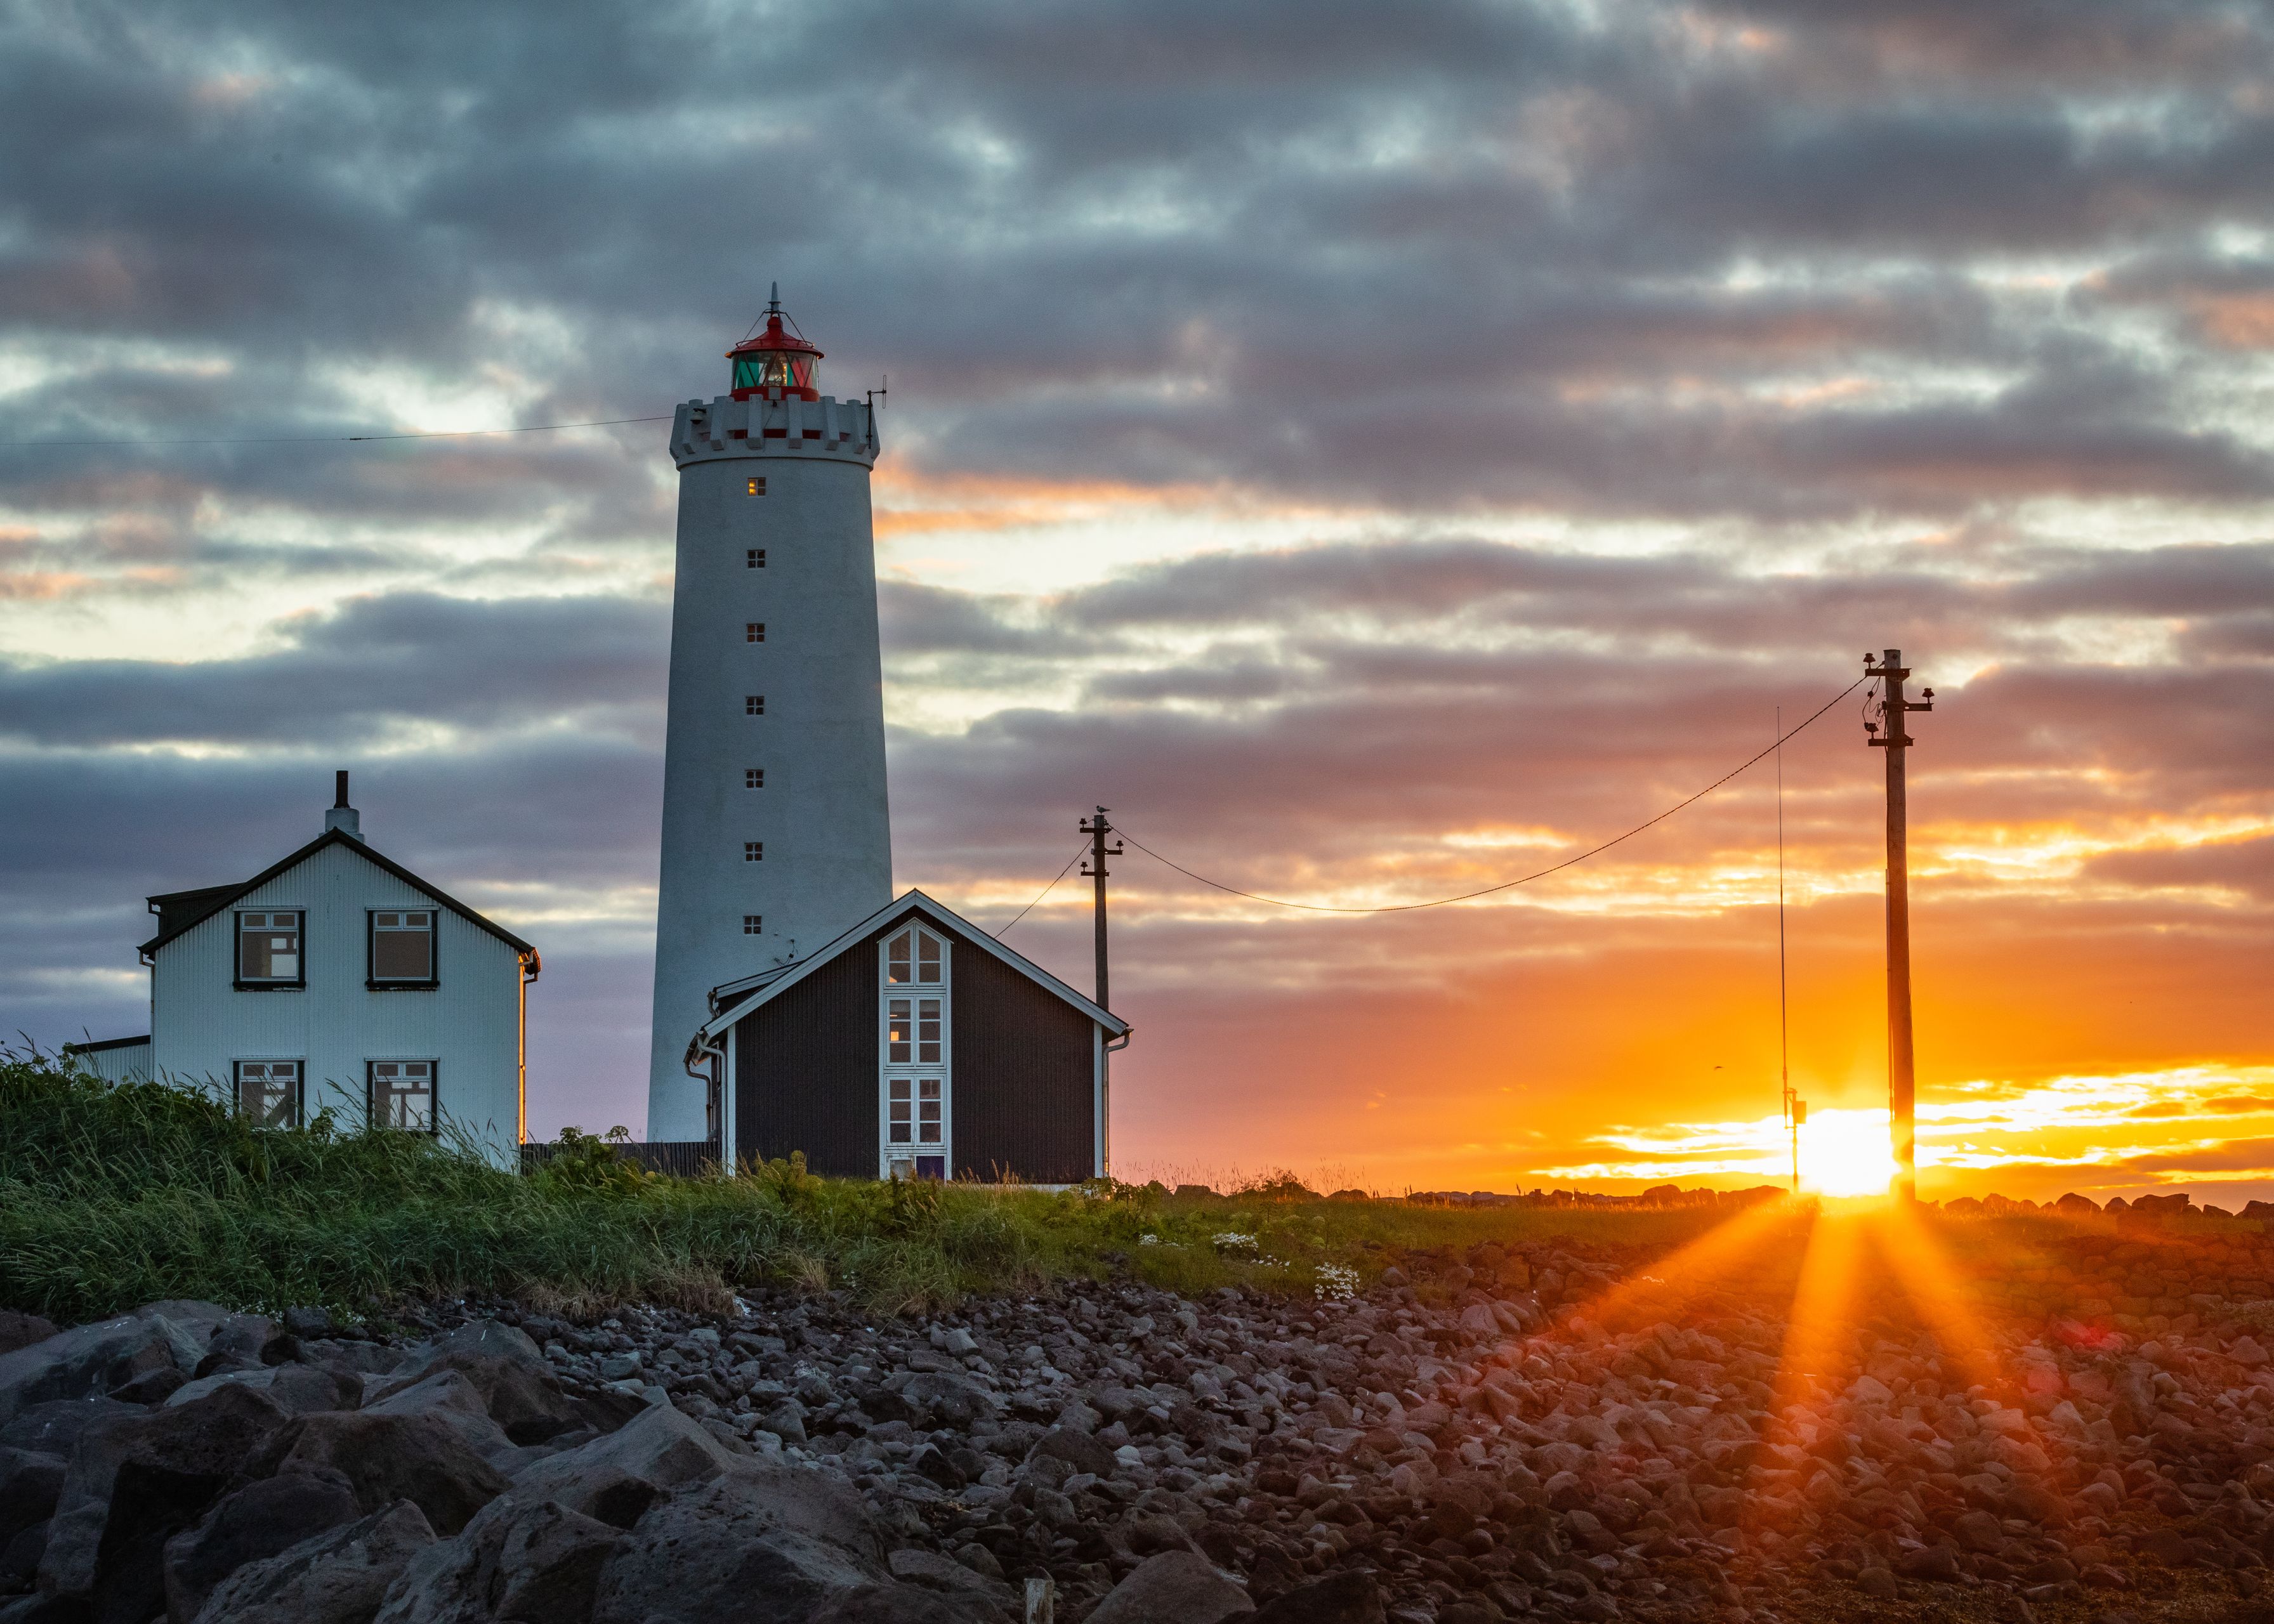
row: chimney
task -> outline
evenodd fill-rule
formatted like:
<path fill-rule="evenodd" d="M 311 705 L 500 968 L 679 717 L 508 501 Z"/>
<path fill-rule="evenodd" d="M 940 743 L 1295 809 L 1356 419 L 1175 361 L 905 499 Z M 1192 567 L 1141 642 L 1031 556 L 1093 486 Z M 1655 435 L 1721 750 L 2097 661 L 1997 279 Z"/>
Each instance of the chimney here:
<path fill-rule="evenodd" d="M 347 770 L 338 770 L 335 774 L 335 804 L 325 813 L 325 827 L 327 831 L 338 830 L 361 841 L 358 813 L 349 802 L 349 773 Z"/>

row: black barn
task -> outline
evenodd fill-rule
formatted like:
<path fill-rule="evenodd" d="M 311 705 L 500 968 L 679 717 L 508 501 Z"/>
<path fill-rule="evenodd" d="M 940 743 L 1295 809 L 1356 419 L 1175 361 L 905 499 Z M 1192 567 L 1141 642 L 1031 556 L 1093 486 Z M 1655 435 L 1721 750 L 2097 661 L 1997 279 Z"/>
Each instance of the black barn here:
<path fill-rule="evenodd" d="M 810 956 L 786 967 L 718 989 L 698 1046 L 724 1052 L 724 1128 L 738 1162 L 803 1153 L 812 1171 L 838 1177 L 949 1177 L 1065 1185 L 1107 1171 L 1108 1052 L 1126 1045 L 1130 1026 L 921 891 L 913 890 Z"/>

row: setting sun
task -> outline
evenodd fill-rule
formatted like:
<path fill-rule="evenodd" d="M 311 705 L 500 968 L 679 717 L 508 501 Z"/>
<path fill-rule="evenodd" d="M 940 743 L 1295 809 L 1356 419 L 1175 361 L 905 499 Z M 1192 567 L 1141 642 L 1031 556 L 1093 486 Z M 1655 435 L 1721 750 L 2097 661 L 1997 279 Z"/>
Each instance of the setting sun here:
<path fill-rule="evenodd" d="M 1800 1158 L 1803 1185 L 1829 1196 L 1885 1194 L 1896 1169 L 1890 1147 L 1887 1113 L 1883 1109 L 1826 1109 L 1812 1115 L 1800 1134 Z"/>

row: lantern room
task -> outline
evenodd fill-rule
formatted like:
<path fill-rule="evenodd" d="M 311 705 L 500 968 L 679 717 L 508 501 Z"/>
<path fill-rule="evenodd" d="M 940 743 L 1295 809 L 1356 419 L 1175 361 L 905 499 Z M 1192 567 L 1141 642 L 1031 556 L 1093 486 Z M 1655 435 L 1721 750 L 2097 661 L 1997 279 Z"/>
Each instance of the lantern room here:
<path fill-rule="evenodd" d="M 817 366 L 824 353 L 797 335 L 785 331 L 777 283 L 768 306 L 764 331 L 742 341 L 726 355 L 732 364 L 731 392 L 738 402 L 757 395 L 778 400 L 794 396 L 809 402 L 819 399 L 816 380 Z"/>

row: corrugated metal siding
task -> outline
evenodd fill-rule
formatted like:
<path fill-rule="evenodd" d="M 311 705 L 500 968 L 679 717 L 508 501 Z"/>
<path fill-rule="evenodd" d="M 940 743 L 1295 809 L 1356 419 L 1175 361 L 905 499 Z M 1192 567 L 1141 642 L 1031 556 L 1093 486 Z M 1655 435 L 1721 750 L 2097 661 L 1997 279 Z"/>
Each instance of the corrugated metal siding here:
<path fill-rule="evenodd" d="M 879 1161 L 877 936 L 849 946 L 790 989 L 735 1024 L 735 1115 L 738 1158 L 773 1159 L 802 1150 L 811 1170 L 831 1176 L 875 1177 Z"/>
<path fill-rule="evenodd" d="M 153 977 L 153 1064 L 159 1076 L 206 1086 L 225 1098 L 234 1059 L 298 1058 L 305 1064 L 305 1108 L 310 1116 L 329 1104 L 342 1119 L 359 1124 L 366 1109 L 365 1063 L 369 1059 L 430 1058 L 438 1061 L 438 1105 L 448 1124 L 469 1135 L 501 1168 L 518 1165 L 519 964 L 515 950 L 448 910 L 438 909 L 437 968 L 440 985 L 433 990 L 373 991 L 367 988 L 366 909 L 433 906 L 423 894 L 341 846 L 332 846 L 158 950 Z M 305 910 L 307 987 L 300 990 L 241 991 L 234 989 L 234 922 L 240 909 L 296 908 Z"/>
<path fill-rule="evenodd" d="M 72 1057 L 79 1070 L 112 1083 L 150 1080 L 152 1049 L 147 1041 L 139 1044 L 112 1047 L 88 1051 L 75 1051 Z"/>
<path fill-rule="evenodd" d="M 972 946 L 953 953 L 952 975 L 953 1136 L 958 1176 L 993 1180 L 1010 1174 L 1028 1183 L 1074 1183 L 1095 1176 L 1094 1025 L 1088 1017 L 981 950 Z"/>
<path fill-rule="evenodd" d="M 717 1147 L 710 1140 L 690 1141 L 632 1141 L 615 1146 L 618 1155 L 646 1170 L 681 1177 L 698 1177 L 718 1162 Z M 520 1147 L 522 1170 L 530 1173 L 558 1155 L 562 1147 L 556 1143 L 525 1143 Z"/>

